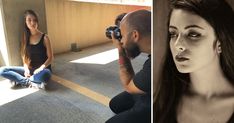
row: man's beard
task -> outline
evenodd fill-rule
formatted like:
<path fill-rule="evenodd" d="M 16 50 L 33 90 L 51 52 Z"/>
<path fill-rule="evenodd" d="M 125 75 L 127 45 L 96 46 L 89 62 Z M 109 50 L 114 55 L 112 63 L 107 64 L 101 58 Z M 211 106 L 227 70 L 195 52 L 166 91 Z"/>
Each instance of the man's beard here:
<path fill-rule="evenodd" d="M 141 53 L 139 47 L 136 43 L 132 43 L 128 45 L 125 49 L 127 55 L 130 59 L 134 59 L 136 57 Z"/>

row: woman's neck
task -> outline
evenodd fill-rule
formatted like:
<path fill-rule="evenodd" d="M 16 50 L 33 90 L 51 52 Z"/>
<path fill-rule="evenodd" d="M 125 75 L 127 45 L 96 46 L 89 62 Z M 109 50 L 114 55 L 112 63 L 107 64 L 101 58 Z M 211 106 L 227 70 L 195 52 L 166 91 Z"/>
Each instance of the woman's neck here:
<path fill-rule="evenodd" d="M 33 35 L 37 35 L 39 32 L 40 31 L 36 29 L 34 30 L 30 30 L 32 36 Z"/>
<path fill-rule="evenodd" d="M 219 63 L 213 62 L 204 68 L 198 71 L 191 73 L 190 72 L 191 84 L 191 92 L 203 97 L 207 99 L 208 100 L 214 97 L 221 97 L 225 95 L 233 94 L 234 93 L 234 89 L 230 82 L 227 79 L 222 71 L 221 66 L 220 67 Z"/>

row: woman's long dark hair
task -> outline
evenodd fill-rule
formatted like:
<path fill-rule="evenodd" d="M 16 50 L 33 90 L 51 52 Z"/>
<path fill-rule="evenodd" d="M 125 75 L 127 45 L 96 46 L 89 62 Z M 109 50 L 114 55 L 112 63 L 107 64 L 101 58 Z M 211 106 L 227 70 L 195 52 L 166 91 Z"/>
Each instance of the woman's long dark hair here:
<path fill-rule="evenodd" d="M 38 17 L 36 13 L 32 10 L 26 10 L 24 13 L 24 27 L 23 38 L 21 44 L 21 55 L 24 63 L 26 63 L 30 68 L 30 63 L 31 61 L 29 55 L 29 53 L 27 49 L 27 45 L 29 44 L 29 40 L 30 40 L 31 33 L 28 27 L 27 28 L 26 20 L 26 16 L 31 15 L 35 17 L 36 19 L 37 24 L 38 22 Z"/>
<path fill-rule="evenodd" d="M 171 7 L 172 7 L 171 11 L 174 9 L 182 9 L 189 12 L 198 15 L 207 21 L 214 29 L 218 40 L 221 44 L 222 52 L 220 56 L 220 64 L 223 72 L 225 76 L 231 83 L 234 87 L 234 51 L 233 53 L 234 45 L 234 14 L 232 8 L 223 0 L 175 0 L 171 1 Z M 160 79 L 160 85 L 158 93 L 155 97 L 157 97 L 155 101 L 154 106 L 155 123 L 175 123 L 177 115 L 176 114 L 177 108 L 182 96 L 187 90 L 190 82 L 190 78 L 188 73 L 186 74 L 180 73 L 177 69 L 172 57 L 172 55 L 168 44 L 168 47 L 166 57 L 163 68 L 162 76 Z M 169 36 L 168 38 L 168 42 L 169 44 Z"/>

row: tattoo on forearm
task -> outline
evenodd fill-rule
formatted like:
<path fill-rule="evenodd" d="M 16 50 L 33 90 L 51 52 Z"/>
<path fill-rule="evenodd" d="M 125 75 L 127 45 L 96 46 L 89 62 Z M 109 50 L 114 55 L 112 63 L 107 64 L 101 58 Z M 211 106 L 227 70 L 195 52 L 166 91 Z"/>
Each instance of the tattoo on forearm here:
<path fill-rule="evenodd" d="M 127 72 L 131 75 L 134 75 L 134 71 L 131 63 L 129 58 L 128 58 L 124 49 L 123 48 L 120 52 L 119 50 L 119 62 L 120 68 L 125 68 Z"/>

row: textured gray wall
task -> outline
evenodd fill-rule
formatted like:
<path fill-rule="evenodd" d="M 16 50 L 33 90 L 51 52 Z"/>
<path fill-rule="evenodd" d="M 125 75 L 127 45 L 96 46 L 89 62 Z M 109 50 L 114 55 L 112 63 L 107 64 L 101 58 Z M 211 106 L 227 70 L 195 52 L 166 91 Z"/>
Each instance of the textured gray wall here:
<path fill-rule="evenodd" d="M 22 61 L 20 55 L 20 43 L 22 36 L 23 32 L 23 27 L 24 23 L 23 18 L 23 14 L 26 9 L 31 9 L 35 11 L 39 14 L 39 29 L 44 32 L 47 32 L 46 20 L 45 9 L 45 4 L 44 0 L 2 0 L 3 10 L 3 14 L 5 23 L 6 35 L 6 41 L 8 50 L 9 58 L 10 65 L 21 65 L 22 63 Z M 4 65 L 2 64 L 0 64 L 0 65 Z"/>
<path fill-rule="evenodd" d="M 133 11 L 139 9 L 150 9 L 150 7 L 140 6 L 119 5 L 113 4 L 105 4 L 85 2 L 74 2 L 67 0 L 45 0 L 47 26 L 49 36 L 53 47 L 54 54 L 70 51 L 71 43 L 76 43 L 79 48 L 83 48 L 107 42 L 110 42 L 108 38 L 106 38 L 105 33 L 105 29 L 110 26 L 114 24 L 114 20 L 117 15 L 123 12 L 128 12 Z"/>

